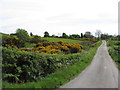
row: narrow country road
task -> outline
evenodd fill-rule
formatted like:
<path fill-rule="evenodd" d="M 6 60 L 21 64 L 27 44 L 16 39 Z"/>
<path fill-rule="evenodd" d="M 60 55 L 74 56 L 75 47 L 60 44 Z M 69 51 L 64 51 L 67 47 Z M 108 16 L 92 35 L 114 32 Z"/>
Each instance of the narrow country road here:
<path fill-rule="evenodd" d="M 92 62 L 90 66 L 89 66 L 77 77 L 73 80 L 72 80 L 68 83 L 60 87 L 61 88 L 118 88 L 118 70 L 115 64 L 109 54 L 108 51 L 106 44 L 106 41 L 103 41 L 101 45 L 98 49 L 95 56 L 94 57 Z"/>

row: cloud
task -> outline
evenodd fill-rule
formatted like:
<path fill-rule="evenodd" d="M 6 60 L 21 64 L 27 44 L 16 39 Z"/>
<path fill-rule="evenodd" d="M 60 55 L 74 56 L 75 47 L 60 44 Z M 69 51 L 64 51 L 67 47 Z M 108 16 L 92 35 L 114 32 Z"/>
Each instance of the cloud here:
<path fill-rule="evenodd" d="M 0 14 L 0 21 L 1 19 L 0 25 L 1 31 L 6 33 L 15 32 L 17 28 L 23 28 L 27 30 L 28 32 L 32 32 L 36 34 L 43 35 L 44 31 L 47 31 L 54 34 L 65 32 L 69 33 L 70 34 L 75 33 L 79 33 L 87 31 L 92 31 L 90 32 L 94 33 L 96 29 L 101 29 L 102 32 L 107 32 L 111 34 L 111 32 L 113 32 L 112 34 L 117 34 L 117 21 L 118 13 L 117 8 L 118 10 L 117 3 L 118 5 L 118 0 L 1 0 L 0 9 L 2 11 Z"/>

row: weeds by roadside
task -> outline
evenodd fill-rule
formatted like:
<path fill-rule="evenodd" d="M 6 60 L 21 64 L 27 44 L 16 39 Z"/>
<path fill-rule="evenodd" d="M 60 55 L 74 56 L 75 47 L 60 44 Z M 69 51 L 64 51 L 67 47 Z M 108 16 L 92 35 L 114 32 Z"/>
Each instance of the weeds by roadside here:
<path fill-rule="evenodd" d="M 118 67 L 119 70 L 120 68 L 120 62 L 119 58 L 120 48 L 119 44 L 120 46 L 120 41 L 115 41 L 109 40 L 107 43 L 107 45 L 109 49 L 110 50 L 108 50 L 110 55 L 117 65 Z"/>

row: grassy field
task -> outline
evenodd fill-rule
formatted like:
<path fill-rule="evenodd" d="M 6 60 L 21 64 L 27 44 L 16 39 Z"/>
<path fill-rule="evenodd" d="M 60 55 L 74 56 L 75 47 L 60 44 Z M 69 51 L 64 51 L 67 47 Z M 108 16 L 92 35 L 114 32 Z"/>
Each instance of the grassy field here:
<path fill-rule="evenodd" d="M 108 43 L 109 51 L 109 53 L 114 61 L 115 61 L 119 69 L 120 69 L 120 63 L 119 58 L 120 48 L 119 44 L 120 46 L 120 41 L 116 41 L 110 40 L 106 43 Z"/>
<path fill-rule="evenodd" d="M 70 39 L 58 38 L 52 38 L 48 37 L 50 38 L 44 37 L 42 37 L 42 39 L 47 40 L 51 42 L 53 42 L 62 41 L 70 43 L 81 43 L 85 41 L 86 40 L 76 40 Z"/>
<path fill-rule="evenodd" d="M 56 72 L 49 75 L 46 77 L 38 79 L 40 78 L 38 78 L 37 82 L 30 82 L 22 84 L 14 84 L 10 83 L 12 84 L 5 82 L 3 82 L 3 88 L 22 88 L 20 89 L 25 88 L 31 88 L 31 90 L 35 89 L 36 88 L 41 88 L 41 90 L 44 90 L 44 88 L 48 88 L 48 90 L 51 89 L 49 90 L 53 89 L 58 88 L 65 83 L 69 82 L 70 80 L 74 78 L 88 66 L 91 62 L 95 54 L 98 47 L 101 43 L 102 42 L 97 42 L 95 46 L 95 47 L 92 48 L 88 50 L 90 51 L 85 51 L 81 53 L 79 53 L 81 58 L 80 57 L 80 61 L 77 63 L 71 66 L 69 66 Z"/>
<path fill-rule="evenodd" d="M 33 43 L 32 43 L 25 43 L 25 48 L 31 48 L 35 46 L 37 45 Z"/>

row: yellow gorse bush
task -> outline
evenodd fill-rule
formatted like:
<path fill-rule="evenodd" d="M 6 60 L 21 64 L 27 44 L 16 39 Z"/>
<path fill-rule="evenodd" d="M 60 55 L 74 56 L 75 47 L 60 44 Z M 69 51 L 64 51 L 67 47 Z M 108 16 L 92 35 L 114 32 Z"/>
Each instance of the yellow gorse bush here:
<path fill-rule="evenodd" d="M 60 50 L 67 51 L 70 49 L 66 46 L 61 46 L 60 48 L 62 49 Z"/>
<path fill-rule="evenodd" d="M 44 41 L 42 42 L 41 42 L 37 44 L 36 45 L 32 50 L 32 52 L 46 53 L 55 54 L 59 54 L 61 52 L 70 53 L 74 53 L 81 52 L 82 51 L 82 47 L 84 47 L 80 44 L 77 44 L 69 43 L 61 41 L 55 42 Z"/>
<path fill-rule="evenodd" d="M 60 53 L 60 50 L 58 49 L 52 49 L 48 51 L 48 53 L 55 54 L 56 53 Z"/>

